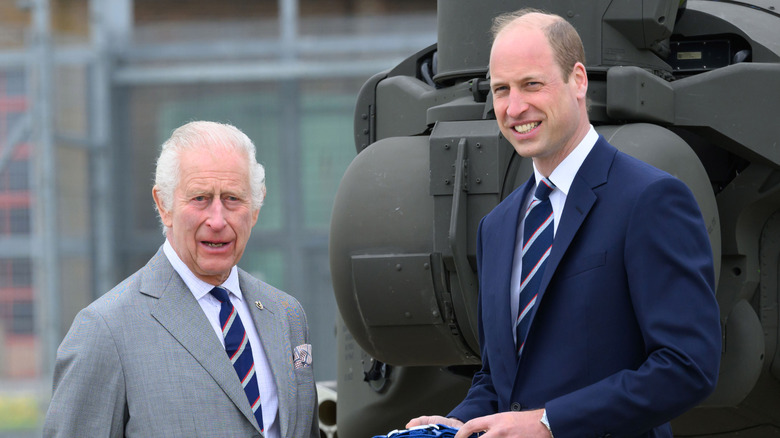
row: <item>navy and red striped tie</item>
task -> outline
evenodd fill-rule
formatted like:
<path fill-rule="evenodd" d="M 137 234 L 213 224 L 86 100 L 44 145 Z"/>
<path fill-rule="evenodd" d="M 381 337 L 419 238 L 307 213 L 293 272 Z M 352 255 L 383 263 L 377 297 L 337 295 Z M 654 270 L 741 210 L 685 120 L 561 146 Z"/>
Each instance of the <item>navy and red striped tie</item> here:
<path fill-rule="evenodd" d="M 246 331 L 236 310 L 229 299 L 228 292 L 220 287 L 215 287 L 209 292 L 221 302 L 220 317 L 220 322 L 225 343 L 226 353 L 238 375 L 250 405 L 261 431 L 264 430 L 258 382 L 251 348 Z"/>
<path fill-rule="evenodd" d="M 525 214 L 523 230 L 522 263 L 522 278 L 520 289 L 518 313 L 515 324 L 517 353 L 518 357 L 522 352 L 530 325 L 530 313 L 536 303 L 541 279 L 552 245 L 554 234 L 554 217 L 549 195 L 555 188 L 554 184 L 547 178 L 543 178 L 538 184 L 533 198 Z"/>

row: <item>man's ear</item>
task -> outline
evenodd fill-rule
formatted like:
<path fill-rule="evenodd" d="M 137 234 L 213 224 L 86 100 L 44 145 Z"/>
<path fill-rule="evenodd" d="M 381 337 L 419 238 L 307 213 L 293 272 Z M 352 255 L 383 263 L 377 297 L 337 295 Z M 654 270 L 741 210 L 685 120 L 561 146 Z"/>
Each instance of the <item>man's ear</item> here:
<path fill-rule="evenodd" d="M 253 210 L 252 217 L 252 226 L 253 228 L 256 224 L 258 219 L 260 208 L 255 209 L 257 210 Z M 263 186 L 262 189 L 262 198 L 264 201 L 267 191 L 267 190 L 265 186 Z"/>
<path fill-rule="evenodd" d="M 573 82 L 576 88 L 577 97 L 584 100 L 586 98 L 588 85 L 588 80 L 587 73 L 585 67 L 582 63 L 578 62 L 574 65 L 570 78 Z"/>
<path fill-rule="evenodd" d="M 160 215 L 162 223 L 167 227 L 171 228 L 172 224 L 172 219 L 170 211 L 166 210 L 163 206 L 159 193 L 159 189 L 156 185 L 153 188 L 153 198 L 157 207 L 157 209 Z"/>
<path fill-rule="evenodd" d="M 252 223 L 251 227 L 254 227 L 256 224 L 258 220 L 259 214 L 260 209 L 257 209 L 253 211 L 252 216 Z"/>

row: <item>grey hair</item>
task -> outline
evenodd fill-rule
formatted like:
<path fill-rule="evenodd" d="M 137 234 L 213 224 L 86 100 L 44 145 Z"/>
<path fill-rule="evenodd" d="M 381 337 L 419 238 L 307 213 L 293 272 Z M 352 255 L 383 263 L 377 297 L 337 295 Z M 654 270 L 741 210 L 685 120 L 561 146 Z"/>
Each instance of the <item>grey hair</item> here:
<path fill-rule="evenodd" d="M 202 148 L 212 151 L 238 151 L 246 154 L 249 170 L 252 209 L 256 211 L 261 208 L 266 194 L 265 179 L 265 168 L 256 161 L 256 148 L 252 141 L 240 130 L 233 125 L 207 121 L 195 121 L 186 124 L 174 130 L 170 138 L 162 144 L 160 154 L 157 160 L 155 176 L 155 184 L 161 204 L 165 210 L 172 210 L 175 190 L 179 182 L 180 174 L 180 157 L 182 151 Z M 167 227 L 162 223 L 163 234 L 167 234 Z"/>

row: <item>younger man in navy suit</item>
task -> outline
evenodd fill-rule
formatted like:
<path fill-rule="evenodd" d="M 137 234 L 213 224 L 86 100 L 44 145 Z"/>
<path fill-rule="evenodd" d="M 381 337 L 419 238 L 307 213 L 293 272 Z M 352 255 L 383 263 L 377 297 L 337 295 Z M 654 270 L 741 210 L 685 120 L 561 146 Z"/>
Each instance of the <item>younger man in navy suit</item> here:
<path fill-rule="evenodd" d="M 503 200 L 479 225 L 477 252 L 480 287 L 480 337 L 482 368 L 475 376 L 466 398 L 447 417 L 425 416 L 411 420 L 407 427 L 435 423 L 461 428 L 455 438 L 464 438 L 476 432 L 486 432 L 483 437 L 555 438 L 609 436 L 672 437 L 669 421 L 704 400 L 715 388 L 720 358 L 720 323 L 715 297 L 712 254 L 702 215 L 690 190 L 678 179 L 616 150 L 590 126 L 586 108 L 587 78 L 582 44 L 576 30 L 561 17 L 534 10 L 523 10 L 496 18 L 490 61 L 490 81 L 498 127 L 519 154 L 533 159 L 534 177 Z M 550 211 L 542 225 L 527 226 L 526 214 L 544 203 Z M 530 264 L 525 257 L 543 236 L 546 229 L 551 241 Z M 535 195 L 540 184 L 550 187 L 549 198 Z"/>

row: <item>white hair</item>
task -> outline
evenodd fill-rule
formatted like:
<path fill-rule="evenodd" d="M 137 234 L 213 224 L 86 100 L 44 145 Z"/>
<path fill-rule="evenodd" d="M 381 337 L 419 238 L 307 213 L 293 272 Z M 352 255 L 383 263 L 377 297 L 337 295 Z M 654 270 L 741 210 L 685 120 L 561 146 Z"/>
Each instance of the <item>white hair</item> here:
<path fill-rule="evenodd" d="M 246 154 L 249 170 L 252 209 L 256 211 L 260 209 L 263 203 L 266 191 L 265 184 L 265 168 L 256 161 L 256 148 L 252 141 L 240 130 L 232 125 L 207 121 L 195 121 L 186 124 L 174 130 L 170 138 L 162 144 L 161 151 L 156 164 L 155 184 L 162 207 L 166 210 L 171 210 L 173 205 L 174 193 L 179 182 L 180 172 L 180 157 L 182 151 L 201 148 L 212 151 L 219 150 L 226 151 L 230 150 L 242 152 Z M 162 223 L 163 234 L 167 234 L 167 227 Z"/>

